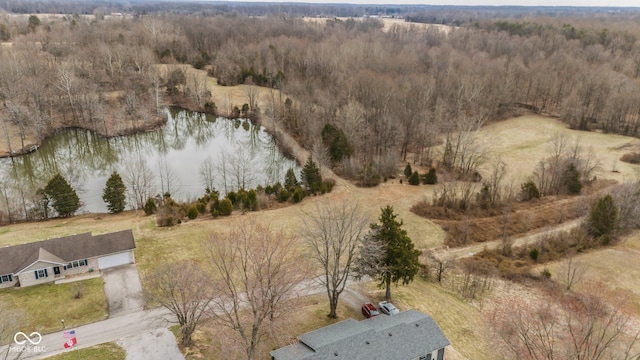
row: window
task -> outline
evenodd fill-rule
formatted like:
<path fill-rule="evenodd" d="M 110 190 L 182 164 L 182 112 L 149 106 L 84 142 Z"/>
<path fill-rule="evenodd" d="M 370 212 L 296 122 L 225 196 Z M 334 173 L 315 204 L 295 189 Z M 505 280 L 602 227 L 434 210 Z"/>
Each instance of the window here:
<path fill-rule="evenodd" d="M 81 260 L 70 262 L 65 266 L 64 265 L 64 270 L 66 270 L 74 268 L 81 266 L 87 266 L 88 264 L 88 263 L 87 259 L 82 259 L 84 260 Z"/>
<path fill-rule="evenodd" d="M 47 269 L 43 269 L 39 270 L 35 270 L 35 278 L 37 279 L 41 278 L 48 277 L 48 274 Z"/>
<path fill-rule="evenodd" d="M 0 283 L 7 282 L 11 282 L 12 280 L 12 275 L 8 274 L 9 275 L 4 275 L 0 276 Z"/>

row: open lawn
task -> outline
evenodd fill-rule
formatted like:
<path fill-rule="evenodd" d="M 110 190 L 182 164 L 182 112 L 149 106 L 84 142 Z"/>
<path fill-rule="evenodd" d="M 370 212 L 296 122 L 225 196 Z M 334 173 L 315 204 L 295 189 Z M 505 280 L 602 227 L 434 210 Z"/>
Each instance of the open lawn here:
<path fill-rule="evenodd" d="M 590 291 L 596 282 L 602 285 L 608 290 L 602 295 L 611 300 L 623 300 L 640 323 L 640 249 L 640 231 L 636 231 L 621 241 L 618 245 L 578 255 L 574 257 L 573 261 L 577 266 L 586 268 L 586 272 L 575 288 L 579 291 Z M 557 262 L 546 266 L 550 271 L 554 280 L 560 278 L 563 270 L 563 262 Z"/>
<path fill-rule="evenodd" d="M 103 320 L 108 316 L 106 299 L 103 285 L 102 278 L 94 278 L 92 279 L 56 285 L 52 284 L 46 284 L 16 289 L 11 288 L 0 290 L 0 303 L 7 304 L 12 309 L 19 314 L 21 331 L 28 333 L 35 331 L 44 334 L 62 330 L 61 320 L 64 319 L 67 328 L 72 328 L 85 324 Z M 82 296 L 78 299 L 74 298 L 75 293 L 80 289 Z"/>
<path fill-rule="evenodd" d="M 105 343 L 87 348 L 70 350 L 68 352 L 45 358 L 48 360 L 76 360 L 80 359 L 103 360 L 124 360 L 126 357 L 126 351 L 116 344 L 114 343 Z"/>
<path fill-rule="evenodd" d="M 451 360 L 464 359 L 484 360 L 495 359 L 495 355 L 491 350 L 485 337 L 482 313 L 478 309 L 462 298 L 439 285 L 422 279 L 418 275 L 412 283 L 406 286 L 392 286 L 392 301 L 400 310 L 415 309 L 432 316 L 451 343 L 451 347 L 447 348 L 446 358 Z M 370 283 L 365 287 L 371 300 L 376 304 L 384 299 L 384 290 L 376 288 L 374 283 Z"/>
<path fill-rule="evenodd" d="M 588 132 L 568 129 L 566 125 L 559 120 L 539 115 L 530 114 L 502 121 L 496 122 L 481 129 L 480 133 L 483 140 L 490 145 L 490 157 L 498 157 L 507 163 L 508 167 L 507 183 L 513 181 L 517 186 L 533 173 L 536 162 L 550 155 L 550 146 L 549 141 L 555 134 L 561 134 L 571 138 L 570 145 L 574 143 L 575 139 L 580 139 L 580 143 L 585 152 L 591 147 L 601 165 L 595 175 L 600 179 L 604 178 L 622 181 L 630 177 L 638 177 L 640 166 L 626 163 L 619 161 L 623 154 L 640 149 L 640 139 L 620 135 L 606 134 L 595 132 Z M 480 173 L 489 174 L 490 167 L 485 165 Z M 617 172 L 613 172 L 614 167 Z"/>

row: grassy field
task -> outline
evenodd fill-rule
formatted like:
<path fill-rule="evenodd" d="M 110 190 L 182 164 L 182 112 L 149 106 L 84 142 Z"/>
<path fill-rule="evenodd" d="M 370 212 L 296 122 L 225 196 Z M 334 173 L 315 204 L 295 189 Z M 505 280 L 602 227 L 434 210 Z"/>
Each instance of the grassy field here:
<path fill-rule="evenodd" d="M 451 347 L 447 348 L 446 358 L 453 360 L 462 359 L 487 360 L 496 358 L 487 344 L 484 331 L 483 318 L 479 310 L 467 301 L 437 284 L 416 277 L 413 283 L 406 286 L 392 287 L 392 301 L 400 310 L 409 309 L 415 309 L 432 316 L 451 343 Z M 384 290 L 376 288 L 374 284 L 369 284 L 365 289 L 371 300 L 375 303 L 384 300 Z"/>
<path fill-rule="evenodd" d="M 376 221 L 381 207 L 392 204 L 418 249 L 442 248 L 445 234 L 440 226 L 411 212 L 410 208 L 419 200 L 430 198 L 436 186 L 411 186 L 392 180 L 375 188 L 359 188 L 342 179 L 338 179 L 334 192 L 323 196 L 306 198 L 299 204 L 243 215 L 237 213 L 227 218 L 213 219 L 207 216 L 170 228 L 156 228 L 154 218 L 131 212 L 115 215 L 99 214 L 0 227 L 0 246 L 8 245 L 85 232 L 102 233 L 132 228 L 137 243 L 136 258 L 144 282 L 144 273 L 163 263 L 185 259 L 203 261 L 200 242 L 212 233 L 224 231 L 243 219 L 256 218 L 263 223 L 295 233 L 302 227 L 302 217 L 319 206 L 343 202 L 356 203 L 370 216 L 370 222 Z M 640 149 L 640 140 L 614 135 L 571 131 L 557 120 L 540 116 L 528 115 L 488 125 L 479 134 L 492 144 L 492 156 L 500 156 L 508 165 L 508 180 L 518 183 L 532 172 L 532 164 L 547 155 L 549 139 L 556 133 L 582 138 L 581 142 L 585 147 L 592 146 L 602 165 L 597 173 L 598 178 L 621 180 L 634 176 L 640 167 L 616 161 L 622 154 Z M 394 296 L 401 308 L 416 308 L 432 315 L 452 342 L 453 348 L 448 354 L 454 359 L 488 359 L 491 353 L 489 342 L 483 336 L 482 318 L 478 310 L 463 300 L 436 285 L 419 280 L 410 285 L 394 289 Z M 625 245 L 593 252 L 583 255 L 595 270 L 589 274 L 595 279 L 607 280 L 611 288 L 624 293 L 637 301 L 640 297 L 637 280 L 640 275 L 640 236 L 626 240 Z M 49 331 L 58 330 L 60 317 L 64 316 L 68 326 L 72 326 L 74 312 L 87 315 L 77 323 L 101 320 L 106 313 L 103 291 L 95 307 L 79 308 L 68 315 L 37 313 L 38 304 L 35 300 L 24 308 L 30 318 L 42 317 L 33 330 Z M 14 304 L 31 299 L 55 298 L 56 303 L 48 303 L 45 309 L 66 309 L 66 302 L 73 304 L 74 300 L 65 295 L 64 285 L 0 292 L 0 300 L 7 300 Z M 296 325 L 288 326 L 281 335 L 290 340 L 302 333 L 327 324 L 321 298 L 315 303 L 302 303 L 298 312 L 302 318 Z M 213 96 L 241 99 L 244 88 L 221 86 Z M 204 343 L 212 344 L 211 339 L 218 339 L 215 334 L 200 333 Z M 220 344 L 202 351 L 223 352 Z M 371 290 L 373 295 L 379 296 L 378 290 Z M 614 163 L 618 172 L 611 172 Z M 101 281 L 96 287 L 102 289 Z"/>
<path fill-rule="evenodd" d="M 18 289 L 11 288 L 0 290 L 0 303 L 5 303 L 20 315 L 20 323 L 21 331 L 28 332 L 36 331 L 42 333 L 48 333 L 62 330 L 61 319 L 64 319 L 67 329 L 85 324 L 103 320 L 107 317 L 108 313 L 102 278 L 94 278 L 87 280 L 56 285 L 52 284 L 46 284 Z M 80 299 L 74 299 L 76 286 L 81 286 L 83 295 Z"/>
<path fill-rule="evenodd" d="M 533 166 L 540 160 L 549 156 L 550 147 L 549 140 L 556 134 L 562 134 L 572 139 L 571 144 L 578 138 L 585 153 L 591 147 L 601 165 L 595 175 L 600 179 L 604 178 L 622 181 L 629 177 L 637 177 L 640 167 L 619 161 L 623 154 L 640 149 L 640 139 L 620 135 L 606 134 L 595 132 L 587 132 L 568 129 L 565 123 L 555 119 L 538 115 L 525 115 L 504 121 L 496 122 L 485 127 L 480 132 L 481 138 L 491 145 L 490 157 L 500 158 L 507 163 L 508 169 L 507 182 L 512 181 L 519 185 L 525 179 L 533 173 Z M 488 174 L 489 170 L 488 163 L 481 172 Z M 617 172 L 613 172 L 614 167 Z"/>
<path fill-rule="evenodd" d="M 577 291 L 590 291 L 595 284 L 603 286 L 607 289 L 605 296 L 613 300 L 624 300 L 625 304 L 636 317 L 640 320 L 640 249 L 640 231 L 637 231 L 624 239 L 616 246 L 590 252 L 576 256 L 572 261 L 586 269 L 581 281 L 576 286 Z M 557 262 L 546 266 L 550 271 L 553 279 L 559 278 L 563 268 L 563 262 Z"/>
<path fill-rule="evenodd" d="M 87 359 L 94 360 L 124 360 L 126 357 L 126 351 L 114 343 L 105 343 L 87 348 L 76 350 L 71 350 L 65 353 L 45 358 L 48 360 L 83 360 Z"/>

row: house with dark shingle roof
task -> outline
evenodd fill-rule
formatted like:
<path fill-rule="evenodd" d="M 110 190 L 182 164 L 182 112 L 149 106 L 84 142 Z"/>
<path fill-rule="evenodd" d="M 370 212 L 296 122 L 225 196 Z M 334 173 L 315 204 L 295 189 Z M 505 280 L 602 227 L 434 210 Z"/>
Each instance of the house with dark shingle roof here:
<path fill-rule="evenodd" d="M 430 316 L 415 310 L 408 310 L 392 316 L 382 315 L 359 321 L 352 319 L 348 319 L 299 336 L 297 343 L 270 352 L 273 360 L 314 360 L 343 359 L 356 360 L 360 359 L 401 360 L 444 360 L 444 348 L 451 344 L 435 322 Z"/>
<path fill-rule="evenodd" d="M 39 241 L 12 246 L 0 247 L 0 288 L 13 287 L 22 287 L 51 282 L 62 279 L 68 276 L 96 271 L 135 262 L 134 252 L 135 242 L 131 229 L 118 232 L 98 235 L 87 233 Z"/>

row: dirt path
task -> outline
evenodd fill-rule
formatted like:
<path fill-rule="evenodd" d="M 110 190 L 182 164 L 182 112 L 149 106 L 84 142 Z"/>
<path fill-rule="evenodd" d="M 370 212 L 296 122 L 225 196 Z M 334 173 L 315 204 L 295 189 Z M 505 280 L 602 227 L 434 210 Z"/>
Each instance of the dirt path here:
<path fill-rule="evenodd" d="M 473 244 L 465 247 L 455 248 L 451 248 L 445 247 L 434 250 L 434 255 L 440 259 L 457 259 L 471 256 L 485 249 L 495 249 L 501 245 L 501 240 L 495 240 L 495 241 Z M 532 233 L 527 234 L 514 239 L 513 246 L 521 246 L 533 243 L 547 235 L 551 235 L 563 231 L 567 231 L 579 226 L 583 219 L 584 218 L 579 218 L 551 227 L 547 227 Z"/>

